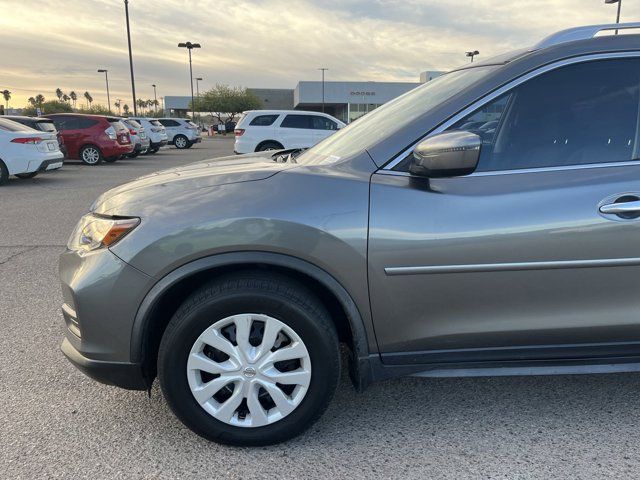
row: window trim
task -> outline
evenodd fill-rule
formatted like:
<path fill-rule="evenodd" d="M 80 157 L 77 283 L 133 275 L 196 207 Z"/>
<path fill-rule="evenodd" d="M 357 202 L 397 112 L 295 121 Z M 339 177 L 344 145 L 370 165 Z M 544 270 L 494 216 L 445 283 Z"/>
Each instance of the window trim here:
<path fill-rule="evenodd" d="M 564 59 L 539 67 L 512 80 L 506 84 L 487 94 L 440 124 L 382 166 L 377 172 L 405 176 L 415 176 L 407 172 L 391 170 L 406 158 L 418 144 L 427 138 L 441 133 L 476 110 L 481 108 L 495 99 L 527 81 L 546 73 L 568 65 L 600 60 L 632 58 L 640 58 L 640 51 L 627 51 L 596 54 L 588 54 Z M 640 165 L 640 160 L 631 160 L 631 161 L 562 166 L 552 167 L 537 167 L 525 169 L 517 169 L 480 172 L 474 172 L 464 177 L 485 176 L 490 176 L 521 173 L 530 173 L 547 171 L 564 170 L 617 166 Z"/>

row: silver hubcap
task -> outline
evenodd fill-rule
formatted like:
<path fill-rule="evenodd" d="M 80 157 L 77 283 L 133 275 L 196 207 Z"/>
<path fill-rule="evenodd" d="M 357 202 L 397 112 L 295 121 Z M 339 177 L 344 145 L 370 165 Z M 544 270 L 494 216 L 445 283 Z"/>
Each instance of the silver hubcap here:
<path fill-rule="evenodd" d="M 82 153 L 82 157 L 84 162 L 90 164 L 94 164 L 98 162 L 99 158 L 99 153 L 96 149 L 92 148 L 86 148 Z"/>
<path fill-rule="evenodd" d="M 287 325 L 272 317 L 261 314 L 246 313 L 225 318 L 208 327 L 196 340 L 189 354 L 187 365 L 188 382 L 194 398 L 214 418 L 227 424 L 244 427 L 258 427 L 273 423 L 287 416 L 301 403 L 307 392 L 311 378 L 311 361 L 306 347 L 300 337 Z"/>
<path fill-rule="evenodd" d="M 185 147 L 187 142 L 186 141 L 184 138 L 180 137 L 178 138 L 177 138 L 175 142 L 177 147 L 179 148 L 183 148 Z"/>

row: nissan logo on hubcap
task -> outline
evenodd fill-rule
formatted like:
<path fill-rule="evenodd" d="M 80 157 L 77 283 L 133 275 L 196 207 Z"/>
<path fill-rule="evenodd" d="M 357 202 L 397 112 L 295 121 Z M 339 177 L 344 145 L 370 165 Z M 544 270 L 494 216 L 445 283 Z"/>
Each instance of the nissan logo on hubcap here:
<path fill-rule="evenodd" d="M 255 369 L 251 367 L 248 367 L 244 369 L 243 373 L 247 378 L 251 378 L 255 376 L 256 375 L 256 371 Z"/>

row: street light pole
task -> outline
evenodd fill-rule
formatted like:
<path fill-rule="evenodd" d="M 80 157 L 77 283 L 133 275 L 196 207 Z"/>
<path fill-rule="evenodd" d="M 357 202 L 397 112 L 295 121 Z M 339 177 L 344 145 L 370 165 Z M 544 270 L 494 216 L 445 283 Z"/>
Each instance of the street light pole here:
<path fill-rule="evenodd" d="M 108 70 L 106 69 L 98 69 L 97 72 L 99 73 L 103 73 L 105 74 L 106 88 L 108 103 L 108 111 L 111 112 L 110 99 L 109 87 L 108 76 Z"/>
<path fill-rule="evenodd" d="M 474 56 L 479 55 L 480 52 L 477 50 L 473 50 L 475 51 L 470 51 L 466 52 L 466 56 L 469 57 L 470 57 L 471 61 L 473 64 Z"/>
<path fill-rule="evenodd" d="M 605 4 L 611 4 L 618 3 L 617 10 L 616 24 L 619 24 L 620 22 L 621 10 L 622 0 L 605 0 Z M 618 35 L 618 29 L 615 30 L 615 35 Z"/>
<path fill-rule="evenodd" d="M 198 108 L 200 107 L 199 102 L 200 104 L 199 87 L 199 81 L 202 81 L 203 79 L 202 77 L 198 77 L 194 80 L 196 80 L 196 92 L 197 104 Z"/>
<path fill-rule="evenodd" d="M 192 56 L 191 51 L 195 48 L 201 48 L 201 45 L 199 43 L 186 42 L 180 43 L 178 45 L 179 48 L 187 48 L 189 53 L 189 59 L 190 81 L 191 93 L 192 121 L 194 118 L 194 106 L 195 108 L 194 101 L 193 81 L 192 66 Z"/>
<path fill-rule="evenodd" d="M 134 116 L 137 116 L 137 107 L 134 75 L 132 53 L 131 41 L 130 30 L 129 13 L 128 6 L 129 0 L 124 0 L 125 7 L 126 21 L 127 34 L 130 69 L 131 80 L 132 90 L 133 104 Z"/>
<path fill-rule="evenodd" d="M 156 88 L 156 84 L 153 84 L 152 86 L 154 90 L 154 104 L 155 112 L 157 115 L 157 109 L 158 105 L 157 98 Z"/>
<path fill-rule="evenodd" d="M 324 114 L 325 110 L 325 71 L 329 70 L 328 69 L 323 67 L 318 69 L 322 72 L 322 111 Z"/>

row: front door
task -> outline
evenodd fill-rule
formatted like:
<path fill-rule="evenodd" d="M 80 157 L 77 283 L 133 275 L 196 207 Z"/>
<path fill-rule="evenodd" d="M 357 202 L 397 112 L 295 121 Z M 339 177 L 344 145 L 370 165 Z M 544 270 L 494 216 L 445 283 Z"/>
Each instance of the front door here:
<path fill-rule="evenodd" d="M 534 78 L 486 105 L 450 128 L 474 131 L 484 139 L 478 171 L 466 177 L 438 179 L 417 178 L 406 173 L 406 161 L 400 164 L 399 172 L 380 171 L 372 177 L 370 212 L 369 271 L 371 303 L 378 342 L 386 363 L 419 363 L 623 355 L 640 350 L 640 177 L 638 118 L 640 114 L 640 58 L 577 62 Z"/>

